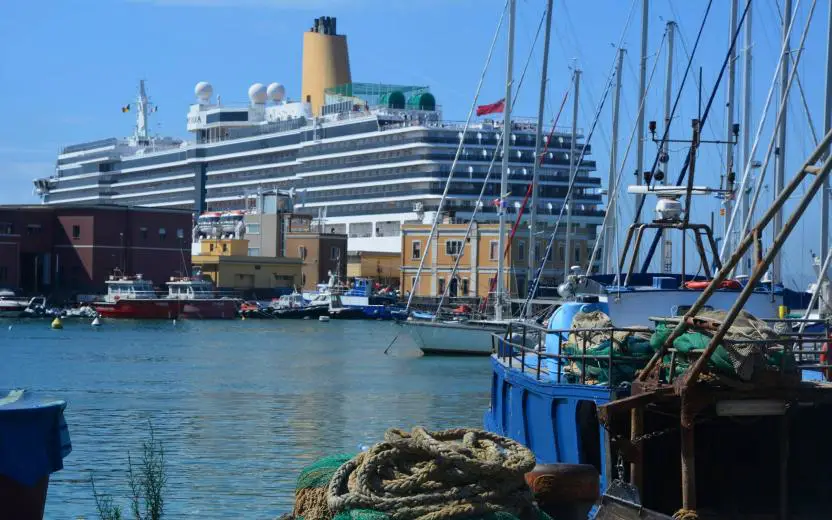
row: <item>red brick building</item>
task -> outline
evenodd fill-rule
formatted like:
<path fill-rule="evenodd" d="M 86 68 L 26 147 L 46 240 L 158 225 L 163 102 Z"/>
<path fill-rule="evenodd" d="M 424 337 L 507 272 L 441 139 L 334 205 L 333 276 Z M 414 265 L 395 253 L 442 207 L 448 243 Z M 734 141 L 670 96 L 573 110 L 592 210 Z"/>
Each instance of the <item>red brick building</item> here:
<path fill-rule="evenodd" d="M 26 293 L 61 294 L 96 293 L 105 291 L 105 280 L 117 268 L 127 274 L 141 274 L 161 286 L 172 275 L 190 271 L 190 248 L 193 223 L 192 212 L 185 210 L 100 205 L 87 206 L 0 206 L 0 287 L 20 290 Z"/>

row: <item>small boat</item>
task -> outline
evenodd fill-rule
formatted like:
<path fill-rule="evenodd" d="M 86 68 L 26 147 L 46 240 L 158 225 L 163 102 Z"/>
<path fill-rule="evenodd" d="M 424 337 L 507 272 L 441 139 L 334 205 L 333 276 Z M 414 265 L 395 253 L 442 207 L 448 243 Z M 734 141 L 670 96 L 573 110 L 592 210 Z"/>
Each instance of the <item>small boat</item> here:
<path fill-rule="evenodd" d="M 23 298 L 16 296 L 14 292 L 9 290 L 0 290 L 0 318 L 17 318 L 34 314 L 34 307 L 38 304 L 43 301 L 43 298 Z"/>
<path fill-rule="evenodd" d="M 349 307 L 344 305 L 340 295 L 332 294 L 329 299 L 328 312 L 329 317 L 333 319 L 364 319 L 365 317 L 364 310 L 359 307 Z"/>
<path fill-rule="evenodd" d="M 291 297 L 283 300 L 287 296 L 281 297 L 284 305 L 274 307 L 272 313 L 274 317 L 281 319 L 313 319 L 329 314 L 329 294 L 319 294 L 308 302 L 302 298 L 298 298 L 294 295 L 286 295 Z"/>
<path fill-rule="evenodd" d="M 99 315 L 106 318 L 143 319 L 175 319 L 179 318 L 200 319 L 231 319 L 236 317 L 239 303 L 236 299 L 215 297 L 211 281 L 189 278 L 172 278 L 168 283 L 169 294 L 163 297 L 158 296 L 151 281 L 144 279 L 140 274 L 133 277 L 127 276 L 112 276 L 106 281 L 108 292 L 103 301 L 95 302 L 94 306 Z"/>

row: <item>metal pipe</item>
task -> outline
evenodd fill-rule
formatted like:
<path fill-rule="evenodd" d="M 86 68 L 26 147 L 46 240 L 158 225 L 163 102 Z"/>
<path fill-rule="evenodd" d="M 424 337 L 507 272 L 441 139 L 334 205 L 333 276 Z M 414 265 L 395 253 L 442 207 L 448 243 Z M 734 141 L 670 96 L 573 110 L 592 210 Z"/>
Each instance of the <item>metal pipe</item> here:
<path fill-rule="evenodd" d="M 628 286 L 629 284 L 630 277 L 635 268 L 636 263 L 638 259 L 638 253 L 645 229 L 646 229 L 646 224 L 638 224 L 638 229 L 632 255 L 626 277 L 625 276 L 624 286 Z"/>
<path fill-rule="evenodd" d="M 654 355 L 639 375 L 638 380 L 643 382 L 664 354 L 666 350 L 686 329 L 686 319 L 695 316 L 704 306 L 712 294 L 716 291 L 745 253 L 754 243 L 759 244 L 759 232 L 769 224 L 780 207 L 787 202 L 792 193 L 797 190 L 808 173 L 807 169 L 811 167 L 822 157 L 825 151 L 832 141 L 832 131 L 829 131 L 791 181 L 763 216 L 760 221 L 751 232 L 745 235 L 735 251 L 716 274 L 710 285 L 704 290 L 669 336 L 663 345 Z M 760 260 L 741 295 L 748 291 L 747 299 L 757 283 L 762 276 L 761 267 L 765 261 Z M 817 172 L 818 178 L 828 174 L 828 165 L 825 163 Z M 745 303 L 744 299 L 739 308 Z M 811 196 L 807 194 L 804 198 Z M 704 353 L 700 360 L 704 358 Z"/>
<path fill-rule="evenodd" d="M 784 0 L 783 43 L 784 52 L 781 57 L 782 62 L 781 71 L 781 106 L 787 107 L 790 82 L 789 78 L 790 54 L 790 37 L 788 31 L 792 16 L 792 0 Z M 779 193 L 783 189 L 785 176 L 785 163 L 787 116 L 787 110 L 784 108 L 779 121 L 778 131 L 778 148 L 776 153 L 775 174 L 775 193 Z M 772 265 L 772 284 L 782 282 L 781 257 L 778 253 Z M 774 235 L 779 234 L 783 227 L 782 207 L 775 217 L 773 231 Z"/>
<path fill-rule="evenodd" d="M 821 188 L 824 181 L 828 178 L 829 172 L 832 167 L 832 156 L 826 158 L 815 179 L 782 229 L 775 239 L 769 251 L 761 264 L 757 265 L 746 286 L 740 294 L 723 322 L 710 341 L 709 345 L 689 371 L 686 384 L 690 385 L 692 381 L 695 381 L 706 363 L 722 340 L 736 317 L 742 309 L 759 281 L 762 277 L 766 268 L 773 262 L 791 232 L 803 214 L 813 198 Z M 781 195 L 775 205 L 775 212 L 781 212 L 785 201 Z M 801 179 L 807 175 L 805 169 L 794 178 Z M 739 259 L 735 253 L 732 257 L 733 264 Z M 716 284 L 716 280 L 713 281 L 709 289 Z M 697 303 L 703 299 L 704 294 L 699 299 Z M 688 311 L 686 318 L 692 314 Z"/>
<path fill-rule="evenodd" d="M 539 171 L 543 134 L 543 121 L 545 106 L 548 65 L 552 20 L 553 0 L 548 0 L 547 5 L 542 67 L 537 124 L 533 170 L 531 205 L 531 210 L 529 222 L 529 239 L 528 272 L 527 280 L 530 288 L 535 271 L 534 267 L 537 260 L 534 254 L 537 249 L 536 245 L 535 222 L 537 217 L 538 197 Z M 532 315 L 532 305 L 526 305 L 526 317 Z"/>
<path fill-rule="evenodd" d="M 728 80 L 726 86 L 726 128 L 725 132 L 726 150 L 726 182 L 725 186 L 728 191 L 725 195 L 724 202 L 725 214 L 723 240 L 730 242 L 726 247 L 731 248 L 732 236 L 729 229 L 729 216 L 732 212 L 732 198 L 734 194 L 734 178 L 735 148 L 733 138 L 733 130 L 735 111 L 735 94 L 736 62 L 737 56 L 736 45 L 732 45 L 737 26 L 738 0 L 732 0 L 731 7 L 729 34 L 730 56 L 728 66 Z"/>
<path fill-rule="evenodd" d="M 604 251 L 603 272 L 608 275 L 614 262 L 613 245 L 617 231 L 617 220 L 615 214 L 615 206 L 617 195 L 617 164 L 620 101 L 622 82 L 623 59 L 627 50 L 620 48 L 616 70 L 616 83 L 613 104 L 612 138 L 610 150 L 610 164 L 608 180 L 608 205 L 609 221 L 603 229 L 604 235 Z M 595 259 L 593 254 L 589 261 L 591 262 Z M 591 264 L 587 269 L 591 269 Z"/>
<path fill-rule="evenodd" d="M 818 273 L 816 285 L 804 315 L 802 319 L 807 320 L 812 309 L 817 302 L 825 278 L 824 274 L 828 271 L 829 264 L 832 259 L 832 248 L 827 253 Z M 801 325 L 799 330 L 799 334 L 803 334 L 806 324 L 805 320 Z M 819 316 L 821 316 L 820 307 L 819 310 Z"/>
<path fill-rule="evenodd" d="M 574 75 L 574 86 L 573 115 L 571 132 L 570 161 L 570 186 L 572 185 L 577 174 L 578 163 L 575 157 L 577 134 L 577 123 L 579 104 L 580 81 L 581 69 L 576 69 Z M 566 201 L 566 233 L 565 244 L 564 267 L 564 282 L 566 282 L 571 264 L 571 245 L 572 223 L 572 190 L 568 191 Z"/>
<path fill-rule="evenodd" d="M 509 0 L 508 41 L 506 79 L 505 106 L 503 126 L 503 146 L 502 169 L 498 210 L 499 222 L 498 251 L 498 263 L 496 277 L 495 320 L 503 320 L 502 310 L 504 287 L 504 259 L 506 214 L 508 183 L 509 146 L 511 139 L 511 111 L 513 103 L 512 93 L 516 6 L 516 0 Z"/>
<path fill-rule="evenodd" d="M 664 111 L 665 128 L 669 130 L 672 124 L 671 109 L 671 101 L 673 86 L 673 72 L 674 40 L 676 23 L 673 20 L 666 23 L 666 31 L 668 40 L 667 61 L 665 90 Z M 662 272 L 667 273 L 672 273 L 672 241 L 670 237 L 670 230 L 664 230 L 662 233 Z M 665 178 L 660 184 L 666 184 L 666 178 L 669 173 L 669 144 L 666 140 L 662 143 L 660 161 L 664 162 L 664 170 Z"/>
<path fill-rule="evenodd" d="M 745 24 L 745 32 L 744 36 L 745 46 L 743 88 L 743 144 L 743 171 L 750 171 L 753 158 L 750 151 L 751 147 L 751 132 L 752 80 L 752 6 L 749 6 Z M 741 199 L 741 214 L 744 221 L 747 217 L 750 206 L 747 192 L 740 191 L 739 195 Z M 740 272 L 747 275 L 751 271 L 750 258 L 747 254 L 742 260 Z M 733 211 L 730 217 L 726 215 L 728 225 L 727 229 L 730 233 L 733 216 Z M 736 233 L 738 243 L 740 234 Z"/>

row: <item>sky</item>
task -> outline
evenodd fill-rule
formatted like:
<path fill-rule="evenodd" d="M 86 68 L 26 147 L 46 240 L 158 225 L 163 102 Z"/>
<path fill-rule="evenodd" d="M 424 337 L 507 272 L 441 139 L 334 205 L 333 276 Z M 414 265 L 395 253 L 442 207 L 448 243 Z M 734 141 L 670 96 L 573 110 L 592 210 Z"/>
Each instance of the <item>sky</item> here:
<path fill-rule="evenodd" d="M 151 117 L 152 133 L 186 138 L 186 113 L 197 81 L 209 81 L 225 102 L 245 102 L 249 84 L 283 82 L 289 97 L 299 98 L 302 36 L 316 16 L 336 16 L 339 33 L 347 34 L 353 81 L 430 85 L 447 120 L 466 120 L 506 0 L 94 0 L 21 2 L 5 0 L 0 25 L 0 203 L 37 202 L 30 181 L 54 172 L 55 156 L 61 147 L 87 140 L 127 136 L 133 132 L 134 113 L 122 114 L 120 107 L 135 100 L 138 79 L 145 79 L 151 100 L 160 108 Z M 635 167 L 635 144 L 624 162 L 623 157 L 634 128 L 638 106 L 638 79 L 642 0 L 555 0 L 545 119 L 552 122 L 576 66 L 582 73 L 577 124 L 586 135 L 598 115 L 591 154 L 606 187 L 612 131 L 611 94 L 597 111 L 609 83 L 619 44 L 626 48 L 622 79 L 619 167 L 624 163 L 622 184 L 631 184 Z M 679 88 L 708 4 L 706 0 L 651 0 L 648 18 L 648 74 L 656 67 L 645 105 L 646 120 L 657 120 L 662 132 L 666 64 L 665 25 L 670 19 L 678 23 L 673 72 L 673 96 Z M 671 137 L 688 139 L 691 119 L 698 113 L 696 80 L 701 66 L 703 103 L 708 99 L 728 50 L 730 0 L 713 0 L 671 128 Z M 755 136 L 780 52 L 779 0 L 754 0 L 752 15 L 752 128 L 740 131 Z M 542 37 L 532 46 L 545 9 L 545 0 L 517 0 L 514 81 L 529 62 L 515 109 L 515 115 L 536 118 L 542 58 Z M 823 132 L 828 3 L 818 1 L 798 69 L 808 111 L 819 134 Z M 786 285 L 802 288 L 812 278 L 809 251 L 818 249 L 818 202 L 814 202 L 785 247 Z M 794 88 L 787 113 L 786 179 L 791 178 L 815 145 L 802 98 Z M 491 103 L 504 97 L 506 36 L 503 24 L 477 103 Z M 697 162 L 696 185 L 718 186 L 725 167 L 725 146 L 703 145 Z M 717 91 L 703 138 L 725 138 L 727 76 Z M 716 227 L 721 228 L 720 202 L 710 196 L 696 199 L 693 219 L 708 222 L 714 212 Z M 813 1 L 795 0 L 797 7 L 791 47 L 796 49 Z M 755 158 L 763 161 L 770 137 L 776 103 L 770 110 Z M 684 158 L 685 145 L 671 145 L 669 177 L 676 178 Z M 738 42 L 736 107 L 740 106 L 744 49 L 742 33 Z M 771 205 L 773 186 L 773 160 L 761 196 L 761 209 Z M 620 208 L 622 223 L 633 220 L 633 199 L 623 193 Z M 645 166 L 651 166 L 657 149 L 650 140 L 645 145 Z M 572 125 L 571 104 L 558 119 L 558 126 Z"/>

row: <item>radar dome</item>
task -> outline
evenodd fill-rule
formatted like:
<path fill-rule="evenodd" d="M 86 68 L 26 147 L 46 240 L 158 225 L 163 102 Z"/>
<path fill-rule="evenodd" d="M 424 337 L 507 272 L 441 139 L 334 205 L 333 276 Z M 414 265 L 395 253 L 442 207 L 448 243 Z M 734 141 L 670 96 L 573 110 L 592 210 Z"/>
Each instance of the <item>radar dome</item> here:
<path fill-rule="evenodd" d="M 266 102 L 267 96 L 266 88 L 263 84 L 259 83 L 255 83 L 249 87 L 248 94 L 251 102 L 257 104 L 263 104 Z"/>
<path fill-rule="evenodd" d="M 283 100 L 285 96 L 285 88 L 281 83 L 274 82 L 269 85 L 267 89 L 267 96 L 275 102 L 279 102 Z"/>
<path fill-rule="evenodd" d="M 194 90 L 196 97 L 200 99 L 205 101 L 209 100 L 213 93 L 213 88 L 211 84 L 202 80 L 201 82 L 197 83 Z"/>

